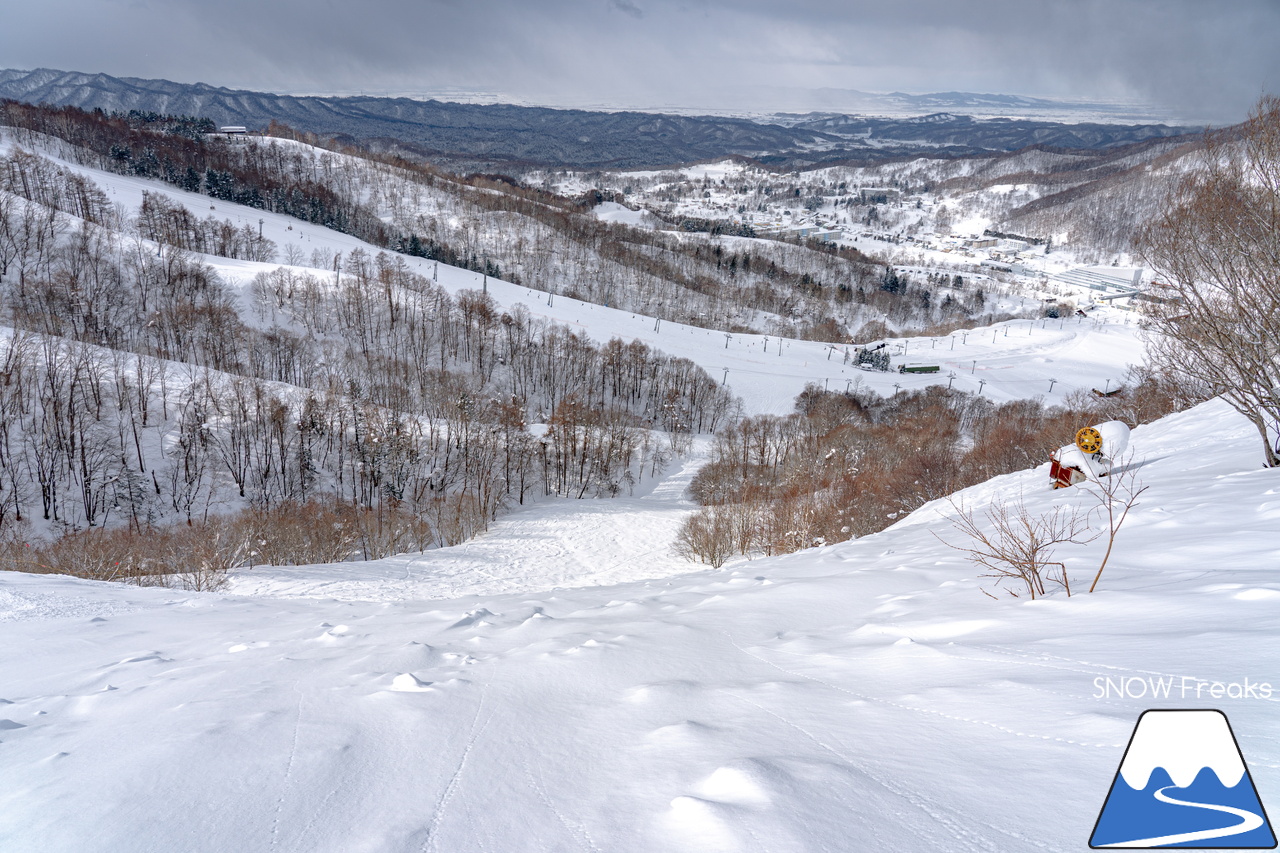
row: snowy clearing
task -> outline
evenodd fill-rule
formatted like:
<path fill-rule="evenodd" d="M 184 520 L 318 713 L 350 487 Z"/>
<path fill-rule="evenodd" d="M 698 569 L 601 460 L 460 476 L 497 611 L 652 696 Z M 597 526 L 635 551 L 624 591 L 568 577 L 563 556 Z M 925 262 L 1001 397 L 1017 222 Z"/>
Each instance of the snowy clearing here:
<path fill-rule="evenodd" d="M 595 586 L 686 573 L 692 564 L 672 553 L 671 546 L 681 522 L 698 506 L 684 495 L 694 474 L 705 461 L 712 441 L 705 437 L 696 440 L 693 452 L 675 461 L 658 479 L 639 482 L 633 495 L 597 500 L 546 498 L 502 516 L 488 531 L 461 545 L 373 561 L 297 567 L 263 567 L 240 572 L 231 579 L 229 591 L 235 594 L 379 601 L 438 599 L 516 591 L 529 592 L 565 587 Z"/>

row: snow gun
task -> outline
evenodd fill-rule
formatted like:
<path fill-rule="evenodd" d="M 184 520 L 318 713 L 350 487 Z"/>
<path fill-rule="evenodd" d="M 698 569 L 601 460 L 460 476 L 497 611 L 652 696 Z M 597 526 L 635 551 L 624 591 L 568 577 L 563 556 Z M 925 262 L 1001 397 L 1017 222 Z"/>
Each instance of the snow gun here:
<path fill-rule="evenodd" d="M 1098 425 L 1082 428 L 1077 431 L 1074 444 L 1065 446 L 1050 454 L 1051 465 L 1050 474 L 1052 488 L 1063 488 L 1072 486 L 1091 478 L 1097 479 L 1108 475 L 1114 460 L 1127 448 L 1130 430 L 1126 424 L 1120 421 L 1110 421 Z"/>

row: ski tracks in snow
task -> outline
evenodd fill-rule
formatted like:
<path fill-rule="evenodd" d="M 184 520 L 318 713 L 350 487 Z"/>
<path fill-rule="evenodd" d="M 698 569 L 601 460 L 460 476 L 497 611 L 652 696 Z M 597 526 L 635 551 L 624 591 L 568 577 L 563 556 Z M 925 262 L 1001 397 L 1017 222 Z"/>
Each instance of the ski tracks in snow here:
<path fill-rule="evenodd" d="M 828 744 L 808 729 L 780 714 L 741 695 L 733 694 L 740 700 L 793 729 L 847 766 L 855 769 L 861 774 L 894 796 L 905 801 L 927 815 L 946 831 L 941 838 L 927 839 L 934 844 L 946 844 L 950 850 L 962 849 L 976 853 L 984 853 L 997 848 L 993 839 L 974 832 L 969 826 L 950 816 L 938 802 L 903 784 L 892 781 L 887 775 L 871 771 L 866 761 L 858 759 Z"/>
<path fill-rule="evenodd" d="M 998 848 L 993 839 L 975 832 L 960 820 L 949 815 L 938 802 L 901 783 L 892 781 L 887 775 L 870 770 L 867 761 L 850 755 L 828 743 L 804 726 L 742 695 L 734 693 L 735 698 L 770 716 L 797 732 L 848 767 L 855 768 L 867 778 L 894 796 L 907 802 L 929 816 L 947 831 L 945 835 L 934 842 L 945 841 L 953 850 L 960 849 L 982 853 Z M 744 654 L 786 674 L 813 682 L 864 701 L 877 701 L 872 697 L 864 696 L 815 678 L 783 668 L 742 648 L 731 636 L 726 634 L 732 645 Z"/>
<path fill-rule="evenodd" d="M 1057 849 L 1039 840 L 1025 836 L 1009 828 L 982 821 L 978 822 L 987 832 L 976 830 L 972 815 L 956 812 L 930 796 L 894 778 L 890 769 L 883 766 L 882 762 L 873 762 L 880 772 L 872 770 L 870 760 L 856 758 L 833 746 L 797 722 L 738 693 L 730 694 L 791 728 L 847 766 L 855 768 L 878 786 L 928 815 L 948 831 L 943 837 L 932 841 L 949 849 L 963 849 L 978 853 L 1003 848 L 999 842 L 1011 839 L 1023 848 L 1031 847 L 1043 850 Z M 743 654 L 780 672 L 849 696 L 862 702 L 884 705 L 906 711 L 934 716 L 953 721 L 986 726 L 1019 737 L 1043 739 L 1083 746 L 1106 746 L 1080 743 L 1063 738 L 1020 732 L 989 721 L 967 718 L 930 709 L 902 704 L 891 700 L 859 693 L 810 675 L 783 667 L 744 648 L 726 631 L 729 642 Z"/>

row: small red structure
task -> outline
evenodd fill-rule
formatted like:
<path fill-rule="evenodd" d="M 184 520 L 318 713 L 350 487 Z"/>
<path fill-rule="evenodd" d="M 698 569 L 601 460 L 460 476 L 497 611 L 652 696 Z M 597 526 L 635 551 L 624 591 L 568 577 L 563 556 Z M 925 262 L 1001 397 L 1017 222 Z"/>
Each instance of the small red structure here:
<path fill-rule="evenodd" d="M 1070 487 L 1086 480 L 1087 476 L 1080 468 L 1062 464 L 1055 455 L 1050 453 L 1051 467 L 1050 474 L 1053 489 Z"/>

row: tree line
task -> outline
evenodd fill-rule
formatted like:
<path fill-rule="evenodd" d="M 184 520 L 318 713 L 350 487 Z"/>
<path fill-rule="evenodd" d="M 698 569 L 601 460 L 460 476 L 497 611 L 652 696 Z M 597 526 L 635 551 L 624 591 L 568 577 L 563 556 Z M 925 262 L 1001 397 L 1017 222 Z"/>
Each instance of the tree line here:
<path fill-rule="evenodd" d="M 980 396 L 936 386 L 883 398 L 868 391 L 828 392 L 811 385 L 797 399 L 795 412 L 784 416 L 764 415 L 746 418 L 722 430 L 716 437 L 711 461 L 695 476 L 690 492 L 704 507 L 688 519 L 678 535 L 677 548 L 688 557 L 717 566 L 735 555 L 780 554 L 878 532 L 926 503 L 993 477 L 1044 463 L 1050 451 L 1071 442 L 1080 425 L 1118 419 L 1136 426 L 1206 399 L 1205 386 L 1181 384 L 1151 370 L 1135 369 L 1123 395 L 1104 399 L 1077 393 L 1064 406 L 1048 407 L 1036 399 L 997 404 Z"/>
<path fill-rule="evenodd" d="M 954 319 L 935 306 L 894 294 L 866 301 L 858 297 L 874 291 L 877 267 L 856 251 L 713 234 L 664 232 L 599 221 L 589 213 L 590 198 L 564 198 L 499 175 L 460 176 L 388 155 L 352 149 L 275 124 L 268 131 L 273 137 L 234 140 L 164 131 L 169 126 L 191 127 L 170 116 L 146 121 L 77 110 L 0 102 L 0 123 L 21 129 L 29 146 L 62 139 L 59 155 L 98 168 L 165 181 L 181 189 L 292 216 L 352 234 L 376 246 L 441 261 L 510 280 L 536 289 L 697 326 L 824 340 L 843 340 L 871 321 L 902 329 L 923 327 Z M 756 263 L 735 267 L 725 263 L 726 255 L 750 256 Z"/>
<path fill-rule="evenodd" d="M 353 235 L 379 246 L 389 246 L 392 237 L 380 218 L 356 198 L 335 192 L 329 185 L 329 175 L 302 152 L 281 146 L 252 145 L 199 133 L 165 133 L 166 122 L 130 120 L 129 116 L 46 105 L 35 105 L 0 100 L 0 125 L 61 140 L 68 144 L 60 153 L 78 163 L 118 173 L 162 181 L 187 191 L 205 194 L 213 198 L 287 215 Z"/>
<path fill-rule="evenodd" d="M 454 297 L 388 254 L 348 253 L 338 282 L 285 268 L 259 275 L 250 288 L 256 324 L 240 315 L 238 301 L 210 269 L 179 249 L 164 247 L 157 255 L 87 225 L 63 239 L 44 269 L 50 276 L 0 280 L 7 324 L 19 330 L 2 345 L 7 401 L 0 428 L 13 441 L 3 477 L 12 521 L 35 515 L 65 531 L 102 525 L 114 512 L 146 526 L 166 517 L 190 521 L 237 499 L 262 507 L 324 493 L 370 510 L 382 503 L 465 495 L 483 524 L 507 501 L 522 501 L 533 492 L 597 496 L 626 490 L 665 450 L 650 433 L 657 429 L 677 436 L 717 428 L 734 414 L 734 400 L 692 362 L 667 357 L 638 342 L 599 345 L 563 327 L 531 318 L 523 310 L 500 311 L 488 294 L 467 290 Z M 541 439 L 529 434 L 528 423 L 549 424 Z M 117 489 L 146 481 L 147 489 Z"/>
<path fill-rule="evenodd" d="M 0 341 L 0 537 L 12 560 L 29 567 L 101 566 L 102 554 L 132 554 L 109 562 L 124 577 L 151 578 L 168 557 L 140 544 L 190 542 L 176 527 L 204 529 L 220 549 L 207 560 L 216 578 L 228 562 L 264 559 L 258 542 L 272 540 L 274 562 L 365 556 L 460 542 L 485 528 L 505 506 L 543 495 L 612 496 L 653 475 L 697 432 L 717 430 L 736 415 L 736 400 L 692 362 L 666 356 L 639 342 L 598 344 L 565 327 L 531 317 L 521 306 L 503 312 L 484 291 L 449 293 L 393 253 L 356 250 L 311 259 L 329 271 L 281 267 L 260 273 L 242 293 L 226 285 L 193 249 L 263 259 L 276 249 L 250 231 L 223 232 L 225 223 L 198 219 L 160 194 L 147 193 L 136 218 L 99 203 L 102 191 L 35 155 L 15 154 L 0 165 L 0 315 L 13 332 Z M 290 527 L 309 515 L 322 515 L 345 532 L 335 545 Z"/>

